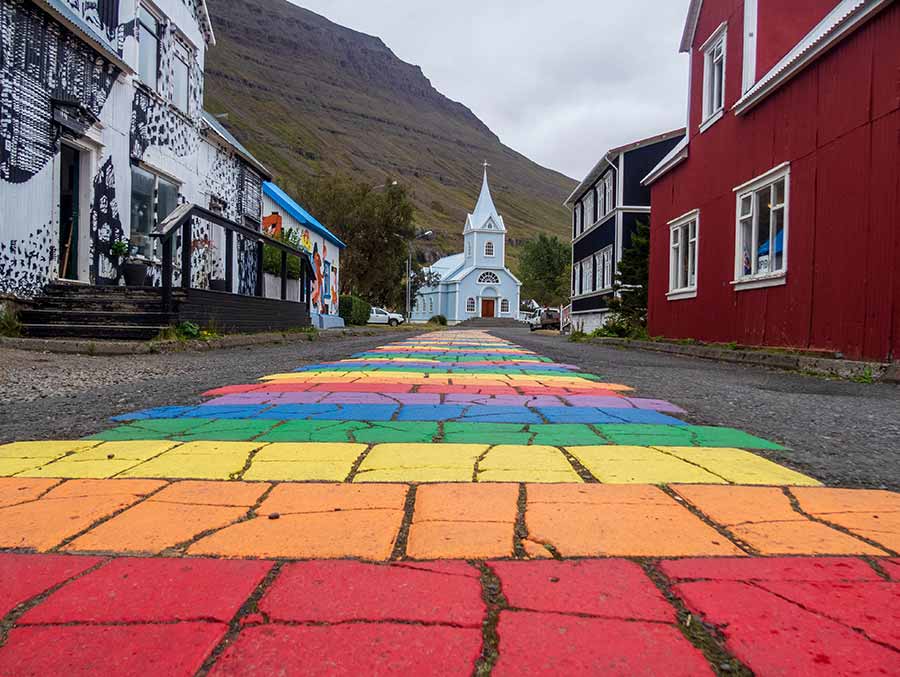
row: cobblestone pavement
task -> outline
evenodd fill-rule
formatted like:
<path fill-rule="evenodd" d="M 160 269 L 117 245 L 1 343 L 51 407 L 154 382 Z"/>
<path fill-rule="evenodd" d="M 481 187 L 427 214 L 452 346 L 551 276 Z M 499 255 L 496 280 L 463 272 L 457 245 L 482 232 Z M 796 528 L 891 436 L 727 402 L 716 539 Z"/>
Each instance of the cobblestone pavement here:
<path fill-rule="evenodd" d="M 891 491 L 836 488 L 763 456 L 791 453 L 772 440 L 737 429 L 692 424 L 683 407 L 632 389 L 627 379 L 590 374 L 478 331 L 449 331 L 396 341 L 354 355 L 207 391 L 202 401 L 134 409 L 84 438 L 11 442 L 0 448 L 0 675 L 49 674 L 443 674 L 898 674 L 900 667 L 900 495 Z"/>

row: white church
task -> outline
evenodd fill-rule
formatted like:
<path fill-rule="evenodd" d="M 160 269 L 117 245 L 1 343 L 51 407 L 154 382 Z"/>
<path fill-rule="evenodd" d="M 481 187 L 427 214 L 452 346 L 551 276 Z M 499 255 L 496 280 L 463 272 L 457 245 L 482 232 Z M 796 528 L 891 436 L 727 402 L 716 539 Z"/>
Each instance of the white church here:
<path fill-rule="evenodd" d="M 465 251 L 439 260 L 430 267 L 430 271 L 440 277 L 437 285 L 421 289 L 414 300 L 411 317 L 411 322 L 425 322 L 435 315 L 444 315 L 450 324 L 457 324 L 472 318 L 507 318 L 516 319 L 518 315 L 521 283 L 505 266 L 507 232 L 502 216 L 498 213 L 491 195 L 485 163 L 483 185 L 474 212 L 468 215 L 464 231 Z"/>

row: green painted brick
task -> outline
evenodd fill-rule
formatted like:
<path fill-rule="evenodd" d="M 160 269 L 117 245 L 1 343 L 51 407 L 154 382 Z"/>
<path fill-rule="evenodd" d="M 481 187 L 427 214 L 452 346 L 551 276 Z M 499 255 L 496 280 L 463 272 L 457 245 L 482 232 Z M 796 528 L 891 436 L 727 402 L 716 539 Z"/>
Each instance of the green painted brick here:
<path fill-rule="evenodd" d="M 371 422 L 369 429 L 359 429 L 354 431 L 355 441 L 361 443 L 431 443 L 439 431 L 437 422 Z"/>

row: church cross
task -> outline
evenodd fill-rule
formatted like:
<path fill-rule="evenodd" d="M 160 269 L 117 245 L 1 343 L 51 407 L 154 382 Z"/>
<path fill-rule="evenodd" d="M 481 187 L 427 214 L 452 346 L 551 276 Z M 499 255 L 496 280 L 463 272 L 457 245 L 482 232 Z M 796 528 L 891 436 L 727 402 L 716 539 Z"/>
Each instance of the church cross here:
<path fill-rule="evenodd" d="M 483 168 L 484 167 L 486 171 L 486 169 L 491 166 L 486 160 L 483 164 Z"/>

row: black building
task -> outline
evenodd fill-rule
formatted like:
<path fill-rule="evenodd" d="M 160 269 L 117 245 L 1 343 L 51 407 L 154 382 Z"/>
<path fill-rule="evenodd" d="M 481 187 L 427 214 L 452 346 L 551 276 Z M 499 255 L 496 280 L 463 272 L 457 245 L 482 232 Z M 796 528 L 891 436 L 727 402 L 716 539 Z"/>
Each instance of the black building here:
<path fill-rule="evenodd" d="M 650 205 L 650 190 L 640 182 L 681 140 L 685 132 L 683 128 L 612 149 L 605 154 L 564 203 L 573 213 L 572 252 L 572 325 L 584 331 L 591 331 L 605 322 L 618 263 L 628 246 L 640 220 L 649 223 Z"/>

